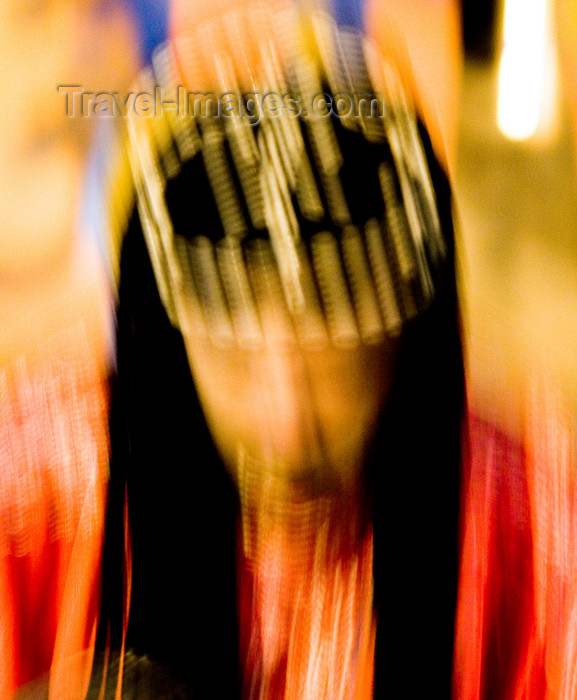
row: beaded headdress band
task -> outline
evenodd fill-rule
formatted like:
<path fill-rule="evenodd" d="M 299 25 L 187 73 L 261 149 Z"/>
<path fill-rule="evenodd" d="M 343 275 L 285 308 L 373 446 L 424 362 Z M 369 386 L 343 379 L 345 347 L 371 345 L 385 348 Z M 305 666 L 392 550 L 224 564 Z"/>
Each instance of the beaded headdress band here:
<path fill-rule="evenodd" d="M 218 93 L 192 93 L 183 87 L 174 50 L 169 44 L 157 50 L 152 68 L 141 75 L 138 88 L 175 98 L 147 119 L 131 113 L 129 120 L 131 162 L 137 185 L 137 204 L 162 301 L 173 324 L 222 346 L 258 347 L 263 340 L 262 309 L 272 307 L 287 337 L 307 346 L 353 347 L 359 343 L 377 343 L 399 334 L 405 324 L 429 306 L 434 297 L 446 251 L 435 196 L 416 113 L 397 71 L 362 35 L 340 29 L 328 15 L 318 13 L 290 21 L 292 35 L 280 32 L 275 43 L 265 36 L 259 46 L 262 70 L 254 76 L 250 92 L 243 92 L 226 44 L 212 55 Z M 193 47 L 197 36 L 187 38 Z"/>

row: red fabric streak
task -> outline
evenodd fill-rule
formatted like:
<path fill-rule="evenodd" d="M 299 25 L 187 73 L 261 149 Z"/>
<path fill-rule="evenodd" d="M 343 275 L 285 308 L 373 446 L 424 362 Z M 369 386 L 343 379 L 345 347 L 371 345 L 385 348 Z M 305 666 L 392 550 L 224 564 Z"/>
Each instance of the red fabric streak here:
<path fill-rule="evenodd" d="M 576 488 L 572 425 L 561 399 L 550 383 L 535 381 L 528 394 L 524 445 L 516 444 L 496 428 L 475 417 L 470 417 L 463 466 L 461 567 L 456 628 L 454 700 L 575 700 L 577 688 L 574 672 L 576 656 L 573 618 L 577 599 L 575 502 Z"/>

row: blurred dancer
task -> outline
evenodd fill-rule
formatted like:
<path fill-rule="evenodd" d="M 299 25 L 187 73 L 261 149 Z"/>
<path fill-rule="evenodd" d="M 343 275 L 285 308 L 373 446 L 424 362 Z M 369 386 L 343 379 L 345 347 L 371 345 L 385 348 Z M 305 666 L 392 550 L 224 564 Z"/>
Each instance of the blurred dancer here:
<path fill-rule="evenodd" d="M 444 253 L 434 263 L 435 294 L 425 293 L 419 272 L 412 291 L 401 281 L 415 269 L 411 262 L 379 303 L 398 309 L 376 311 L 374 328 L 358 318 L 341 326 L 341 300 L 332 314 L 332 270 L 343 274 L 333 243 L 362 251 L 352 281 L 366 280 L 363 246 L 382 252 L 378 221 L 384 206 L 376 167 L 392 154 L 335 123 L 338 142 L 327 150 L 313 128 L 295 120 L 294 138 L 310 141 L 303 165 L 311 158 L 309 184 L 295 194 L 302 235 L 312 237 L 299 269 L 314 269 L 311 303 L 299 307 L 286 258 L 271 248 L 276 186 L 284 171 L 291 182 L 291 149 L 283 149 L 277 167 L 261 165 L 270 178 L 264 228 L 259 194 L 250 184 L 252 160 L 229 176 L 219 143 L 227 139 L 236 165 L 242 142 L 200 123 L 202 156 L 191 134 L 177 122 L 129 123 L 139 202 L 121 243 L 116 374 L 111 413 L 112 473 L 100 646 L 104 650 L 94 667 L 92 693 L 131 698 L 184 697 L 306 698 L 387 697 L 403 678 L 405 697 L 450 696 L 457 572 L 457 533 L 461 417 L 463 394 L 449 189 L 440 161 L 450 163 L 453 112 L 437 97 L 433 107 L 412 64 L 411 16 L 392 3 L 370 6 L 365 17 L 378 50 L 396 66 L 428 106 L 425 117 L 438 157 L 422 124 L 417 143 L 431 180 Z M 171 31 L 178 70 L 189 90 L 223 92 L 231 74 L 241 91 L 277 80 L 288 54 L 260 40 L 272 36 L 289 52 L 313 51 L 298 70 L 315 72 L 324 41 L 292 19 L 272 33 L 271 11 L 255 3 L 230 5 L 184 2 L 174 4 Z M 229 326 L 240 298 L 220 317 L 217 284 L 233 294 L 242 287 L 255 302 L 259 339 L 250 335 L 251 309 Z M 231 258 L 239 248 L 212 245 L 225 231 L 244 226 L 248 216 L 254 225 L 237 267 Z M 268 146 L 258 132 L 261 158 L 287 146 L 271 120 Z M 365 12 L 343 6 L 335 12 L 343 24 L 363 29 Z M 417 2 L 418 9 L 445 27 L 455 8 L 442 2 L 435 11 Z M 165 81 L 171 54 L 156 53 L 152 80 Z M 405 207 L 393 172 L 389 216 Z M 120 569 L 126 554 L 125 493 L 131 542 L 130 566 Z M 337 153 L 342 148 L 343 160 L 334 179 L 323 179 Z M 377 294 L 370 281 L 356 314 Z M 323 311 L 315 320 L 314 298 L 319 293 Z M 195 305 L 195 287 L 202 297 L 200 316 Z M 459 41 L 449 31 L 449 43 L 455 52 Z M 355 54 L 344 54 L 355 74 Z M 222 252 L 224 267 L 210 269 Z M 226 45 L 233 68 L 219 52 Z M 143 74 L 141 88 L 150 85 L 150 74 Z M 340 182 L 344 191 L 329 199 Z"/>
<path fill-rule="evenodd" d="M 527 396 L 525 434 L 515 439 L 497 426 L 472 416 L 464 429 L 464 456 L 460 456 L 462 380 L 454 280 L 450 199 L 440 162 L 450 172 L 454 155 L 459 62 L 458 16 L 453 2 L 372 2 L 366 7 L 336 3 L 332 10 L 342 26 L 364 27 L 384 55 L 393 61 L 410 87 L 434 149 L 423 136 L 449 256 L 441 270 L 442 293 L 405 326 L 397 339 L 378 335 L 369 342 L 303 348 L 295 340 L 278 292 L 278 275 L 265 240 L 246 252 L 250 294 L 260 295 L 257 313 L 267 343 L 264 348 L 221 321 L 239 310 L 233 303 L 223 316 L 212 316 L 220 284 L 227 294 L 242 267 L 231 266 L 236 248 L 212 246 L 225 221 L 232 228 L 244 219 L 229 195 L 251 171 L 226 175 L 218 130 L 201 144 L 213 154 L 202 162 L 214 167 L 209 185 L 195 174 L 194 148 L 174 125 L 161 122 L 152 150 L 140 158 L 142 195 L 122 241 L 117 336 L 118 367 L 111 415 L 112 467 L 102 625 L 91 693 L 135 697 L 341 697 L 343 686 L 357 697 L 388 697 L 403 679 L 403 697 L 451 696 L 467 700 L 573 698 L 574 524 L 571 425 L 556 394 L 543 387 Z M 215 66 L 223 44 L 229 50 L 239 85 L 258 86 L 258 72 L 274 65 L 260 54 L 263 38 L 287 39 L 267 26 L 255 3 L 241 3 L 232 21 L 228 3 L 174 2 L 171 34 L 180 74 L 190 90 L 207 91 L 227 80 L 226 60 Z M 457 571 L 456 548 L 459 469 L 461 481 L 462 552 L 453 665 L 453 629 Z M 159 53 L 153 77 L 166 80 L 166 53 Z M 195 312 L 193 288 L 203 291 L 201 315 Z M 334 278 L 327 274 L 316 282 L 322 296 Z M 278 161 L 290 174 L 290 148 Z M 209 218 L 219 197 L 223 217 Z M 136 126 L 132 143 L 147 144 Z M 127 531 L 132 535 L 132 557 L 127 555 Z M 211 264 L 216 273 L 197 276 Z M 343 168 L 355 158 L 349 150 Z M 351 178 L 343 195 L 350 198 Z"/>

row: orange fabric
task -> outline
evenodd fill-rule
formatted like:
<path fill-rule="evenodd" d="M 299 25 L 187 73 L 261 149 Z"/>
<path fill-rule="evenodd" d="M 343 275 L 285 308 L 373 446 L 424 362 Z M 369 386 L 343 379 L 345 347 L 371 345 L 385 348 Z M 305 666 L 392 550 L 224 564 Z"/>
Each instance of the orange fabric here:
<path fill-rule="evenodd" d="M 99 580 L 108 469 L 107 413 L 108 409 L 107 382 L 104 369 L 88 343 L 81 328 L 57 340 L 43 358 L 31 364 L 22 361 L 0 372 L 0 645 L 0 697 L 7 700 L 23 685 L 43 677 L 50 678 L 50 700 L 73 700 L 84 697 L 90 672 L 98 609 Z"/>
<path fill-rule="evenodd" d="M 346 544 L 337 510 L 325 512 L 321 505 L 306 528 L 295 532 L 295 524 L 286 523 L 282 528 L 267 528 L 259 534 L 250 550 L 251 557 L 240 556 L 240 604 L 241 660 L 243 671 L 243 698 L 254 700 L 292 699 L 337 700 L 349 698 L 368 700 L 373 697 L 374 659 L 376 623 L 373 612 L 373 535 L 370 526 L 358 542 Z"/>

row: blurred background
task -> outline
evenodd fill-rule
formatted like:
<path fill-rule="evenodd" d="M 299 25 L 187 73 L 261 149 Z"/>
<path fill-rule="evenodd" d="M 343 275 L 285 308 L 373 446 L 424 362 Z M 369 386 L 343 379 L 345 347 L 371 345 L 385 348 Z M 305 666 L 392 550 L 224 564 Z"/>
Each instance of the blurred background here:
<path fill-rule="evenodd" d="M 82 85 L 91 90 L 126 89 L 138 65 L 136 34 L 131 16 L 122 3 L 99 0 L 5 0 L 0 6 L 0 213 L 0 367 L 9 366 L 23 356 L 35 361 L 52 350 L 42 349 L 47 341 L 82 323 L 96 348 L 102 344 L 106 304 L 102 273 L 86 211 L 87 191 L 91 168 L 91 150 L 99 120 L 67 117 L 63 96 L 56 91 L 59 84 Z"/>
<path fill-rule="evenodd" d="M 461 92 L 457 155 L 454 181 L 460 234 L 459 245 L 471 398 L 491 416 L 510 423 L 517 421 L 516 401 L 531 373 L 546 371 L 562 382 L 568 400 L 576 407 L 577 369 L 577 182 L 574 153 L 575 127 L 569 98 L 575 93 L 575 65 L 572 55 L 577 38 L 573 29 L 577 8 L 569 2 L 501 0 L 463 0 L 462 9 L 465 58 Z"/>

